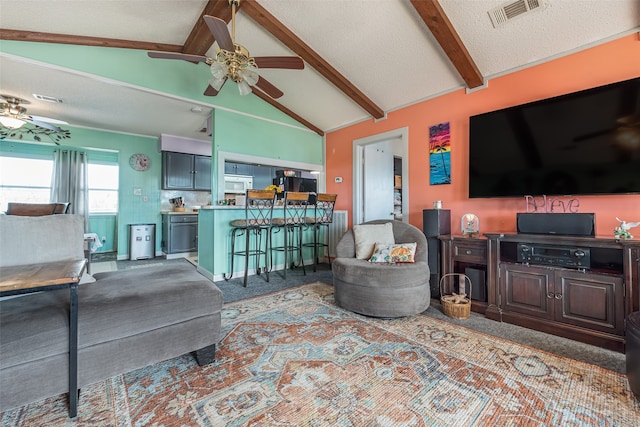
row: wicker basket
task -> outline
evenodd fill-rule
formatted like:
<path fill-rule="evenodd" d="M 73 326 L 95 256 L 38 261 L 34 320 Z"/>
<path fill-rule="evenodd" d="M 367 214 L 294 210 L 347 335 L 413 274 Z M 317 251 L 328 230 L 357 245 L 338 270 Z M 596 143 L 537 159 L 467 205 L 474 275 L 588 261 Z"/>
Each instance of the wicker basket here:
<path fill-rule="evenodd" d="M 444 314 L 449 317 L 459 319 L 467 319 L 470 315 L 471 301 L 469 297 L 464 298 L 460 301 L 456 302 L 454 300 L 456 296 L 452 294 L 444 294 L 444 282 L 446 277 L 451 276 L 458 276 L 458 278 L 464 278 L 465 282 L 465 291 L 468 296 L 471 296 L 471 280 L 465 274 L 457 273 L 449 273 L 442 276 L 439 284 L 441 296 L 441 301 Z"/>

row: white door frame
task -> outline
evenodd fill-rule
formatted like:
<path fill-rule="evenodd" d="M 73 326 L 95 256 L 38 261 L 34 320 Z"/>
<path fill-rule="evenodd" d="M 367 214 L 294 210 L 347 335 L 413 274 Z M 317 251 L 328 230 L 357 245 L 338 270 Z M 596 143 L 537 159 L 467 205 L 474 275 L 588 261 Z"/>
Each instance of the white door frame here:
<path fill-rule="evenodd" d="M 408 127 L 401 128 L 370 136 L 354 140 L 353 141 L 353 224 L 360 224 L 363 220 L 363 165 L 361 161 L 365 145 L 376 143 L 387 140 L 396 139 L 400 139 L 402 146 L 402 206 L 403 222 L 408 222 L 409 213 L 408 209 L 409 203 L 408 159 Z"/>

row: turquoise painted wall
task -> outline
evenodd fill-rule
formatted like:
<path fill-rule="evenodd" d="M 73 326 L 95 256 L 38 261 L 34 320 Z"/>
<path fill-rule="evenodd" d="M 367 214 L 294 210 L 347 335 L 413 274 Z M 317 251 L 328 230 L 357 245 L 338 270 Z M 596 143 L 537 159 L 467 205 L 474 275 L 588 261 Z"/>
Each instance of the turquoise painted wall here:
<path fill-rule="evenodd" d="M 214 108 L 214 161 L 218 151 L 246 154 L 290 161 L 323 165 L 323 138 L 255 96 L 239 96 L 236 86 L 228 83 L 216 97 L 206 97 L 202 94 L 210 78 L 210 71 L 202 64 L 196 65 L 182 61 L 161 60 L 149 58 L 146 51 L 123 49 L 12 41 L 0 40 L 0 51 L 10 54 L 94 75 L 208 104 Z M 161 155 L 158 149 L 158 136 L 137 136 L 70 126 L 63 126 L 71 130 L 71 139 L 63 141 L 64 145 L 71 147 L 83 147 L 117 151 L 120 168 L 120 188 L 119 213 L 117 219 L 117 253 L 121 258 L 128 254 L 128 225 L 138 223 L 156 223 L 156 251 L 160 250 L 161 235 L 160 198 L 161 176 Z M 128 160 L 131 155 L 139 152 L 148 155 L 151 160 L 151 168 L 143 172 L 135 171 L 129 167 Z M 213 161 L 213 185 L 216 189 L 217 162 Z M 134 196 L 134 190 L 139 188 L 143 194 Z M 14 142 L 3 141 L 2 145 Z"/>
<path fill-rule="evenodd" d="M 106 238 L 105 242 L 101 242 L 102 246 L 96 250 L 96 253 L 107 252 L 112 252 L 117 250 L 116 240 L 117 242 L 117 215 L 99 214 L 101 215 L 90 215 L 90 224 L 89 231 L 98 235 L 98 239 Z"/>

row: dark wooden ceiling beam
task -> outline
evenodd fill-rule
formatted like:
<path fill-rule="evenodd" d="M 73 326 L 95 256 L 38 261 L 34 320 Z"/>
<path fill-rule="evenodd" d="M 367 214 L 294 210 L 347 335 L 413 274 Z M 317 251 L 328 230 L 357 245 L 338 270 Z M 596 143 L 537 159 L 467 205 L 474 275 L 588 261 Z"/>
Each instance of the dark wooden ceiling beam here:
<path fill-rule="evenodd" d="M 199 18 L 196 22 L 190 34 L 185 42 L 182 53 L 200 55 L 204 55 L 213 44 L 215 40 L 204 20 L 204 15 L 208 15 L 217 17 L 223 20 L 227 23 L 231 21 L 231 9 L 228 0 L 209 0 L 205 6 Z"/>
<path fill-rule="evenodd" d="M 94 37 L 70 35 L 51 33 L 24 31 L 20 30 L 0 29 L 0 39 L 29 42 L 67 44 L 91 46 L 134 49 L 174 52 L 182 52 L 182 46 L 178 45 L 150 42 Z"/>
<path fill-rule="evenodd" d="M 279 103 L 256 87 L 252 87 L 252 93 L 254 94 L 266 102 L 304 125 L 318 134 L 318 135 L 323 136 L 324 132 L 319 128 L 301 117 L 289 109 Z"/>
<path fill-rule="evenodd" d="M 239 4 L 243 13 L 244 13 L 269 32 L 316 70 L 362 108 L 375 118 L 379 119 L 384 117 L 384 111 L 378 106 L 319 55 L 259 4 L 254 0 L 244 0 Z"/>
<path fill-rule="evenodd" d="M 469 53 L 437 0 L 410 0 L 413 6 L 436 39 L 458 72 L 465 82 L 468 88 L 474 88 L 484 85 L 484 79 L 473 59 Z"/>

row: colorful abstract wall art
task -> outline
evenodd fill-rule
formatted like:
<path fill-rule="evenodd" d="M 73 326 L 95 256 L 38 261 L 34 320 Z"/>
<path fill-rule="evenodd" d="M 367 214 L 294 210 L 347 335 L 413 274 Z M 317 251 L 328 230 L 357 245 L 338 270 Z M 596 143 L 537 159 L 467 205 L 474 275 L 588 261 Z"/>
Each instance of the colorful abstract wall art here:
<path fill-rule="evenodd" d="M 450 123 L 447 122 L 429 127 L 429 146 L 430 168 L 430 185 L 451 184 L 450 154 L 451 149 L 450 138 Z"/>

